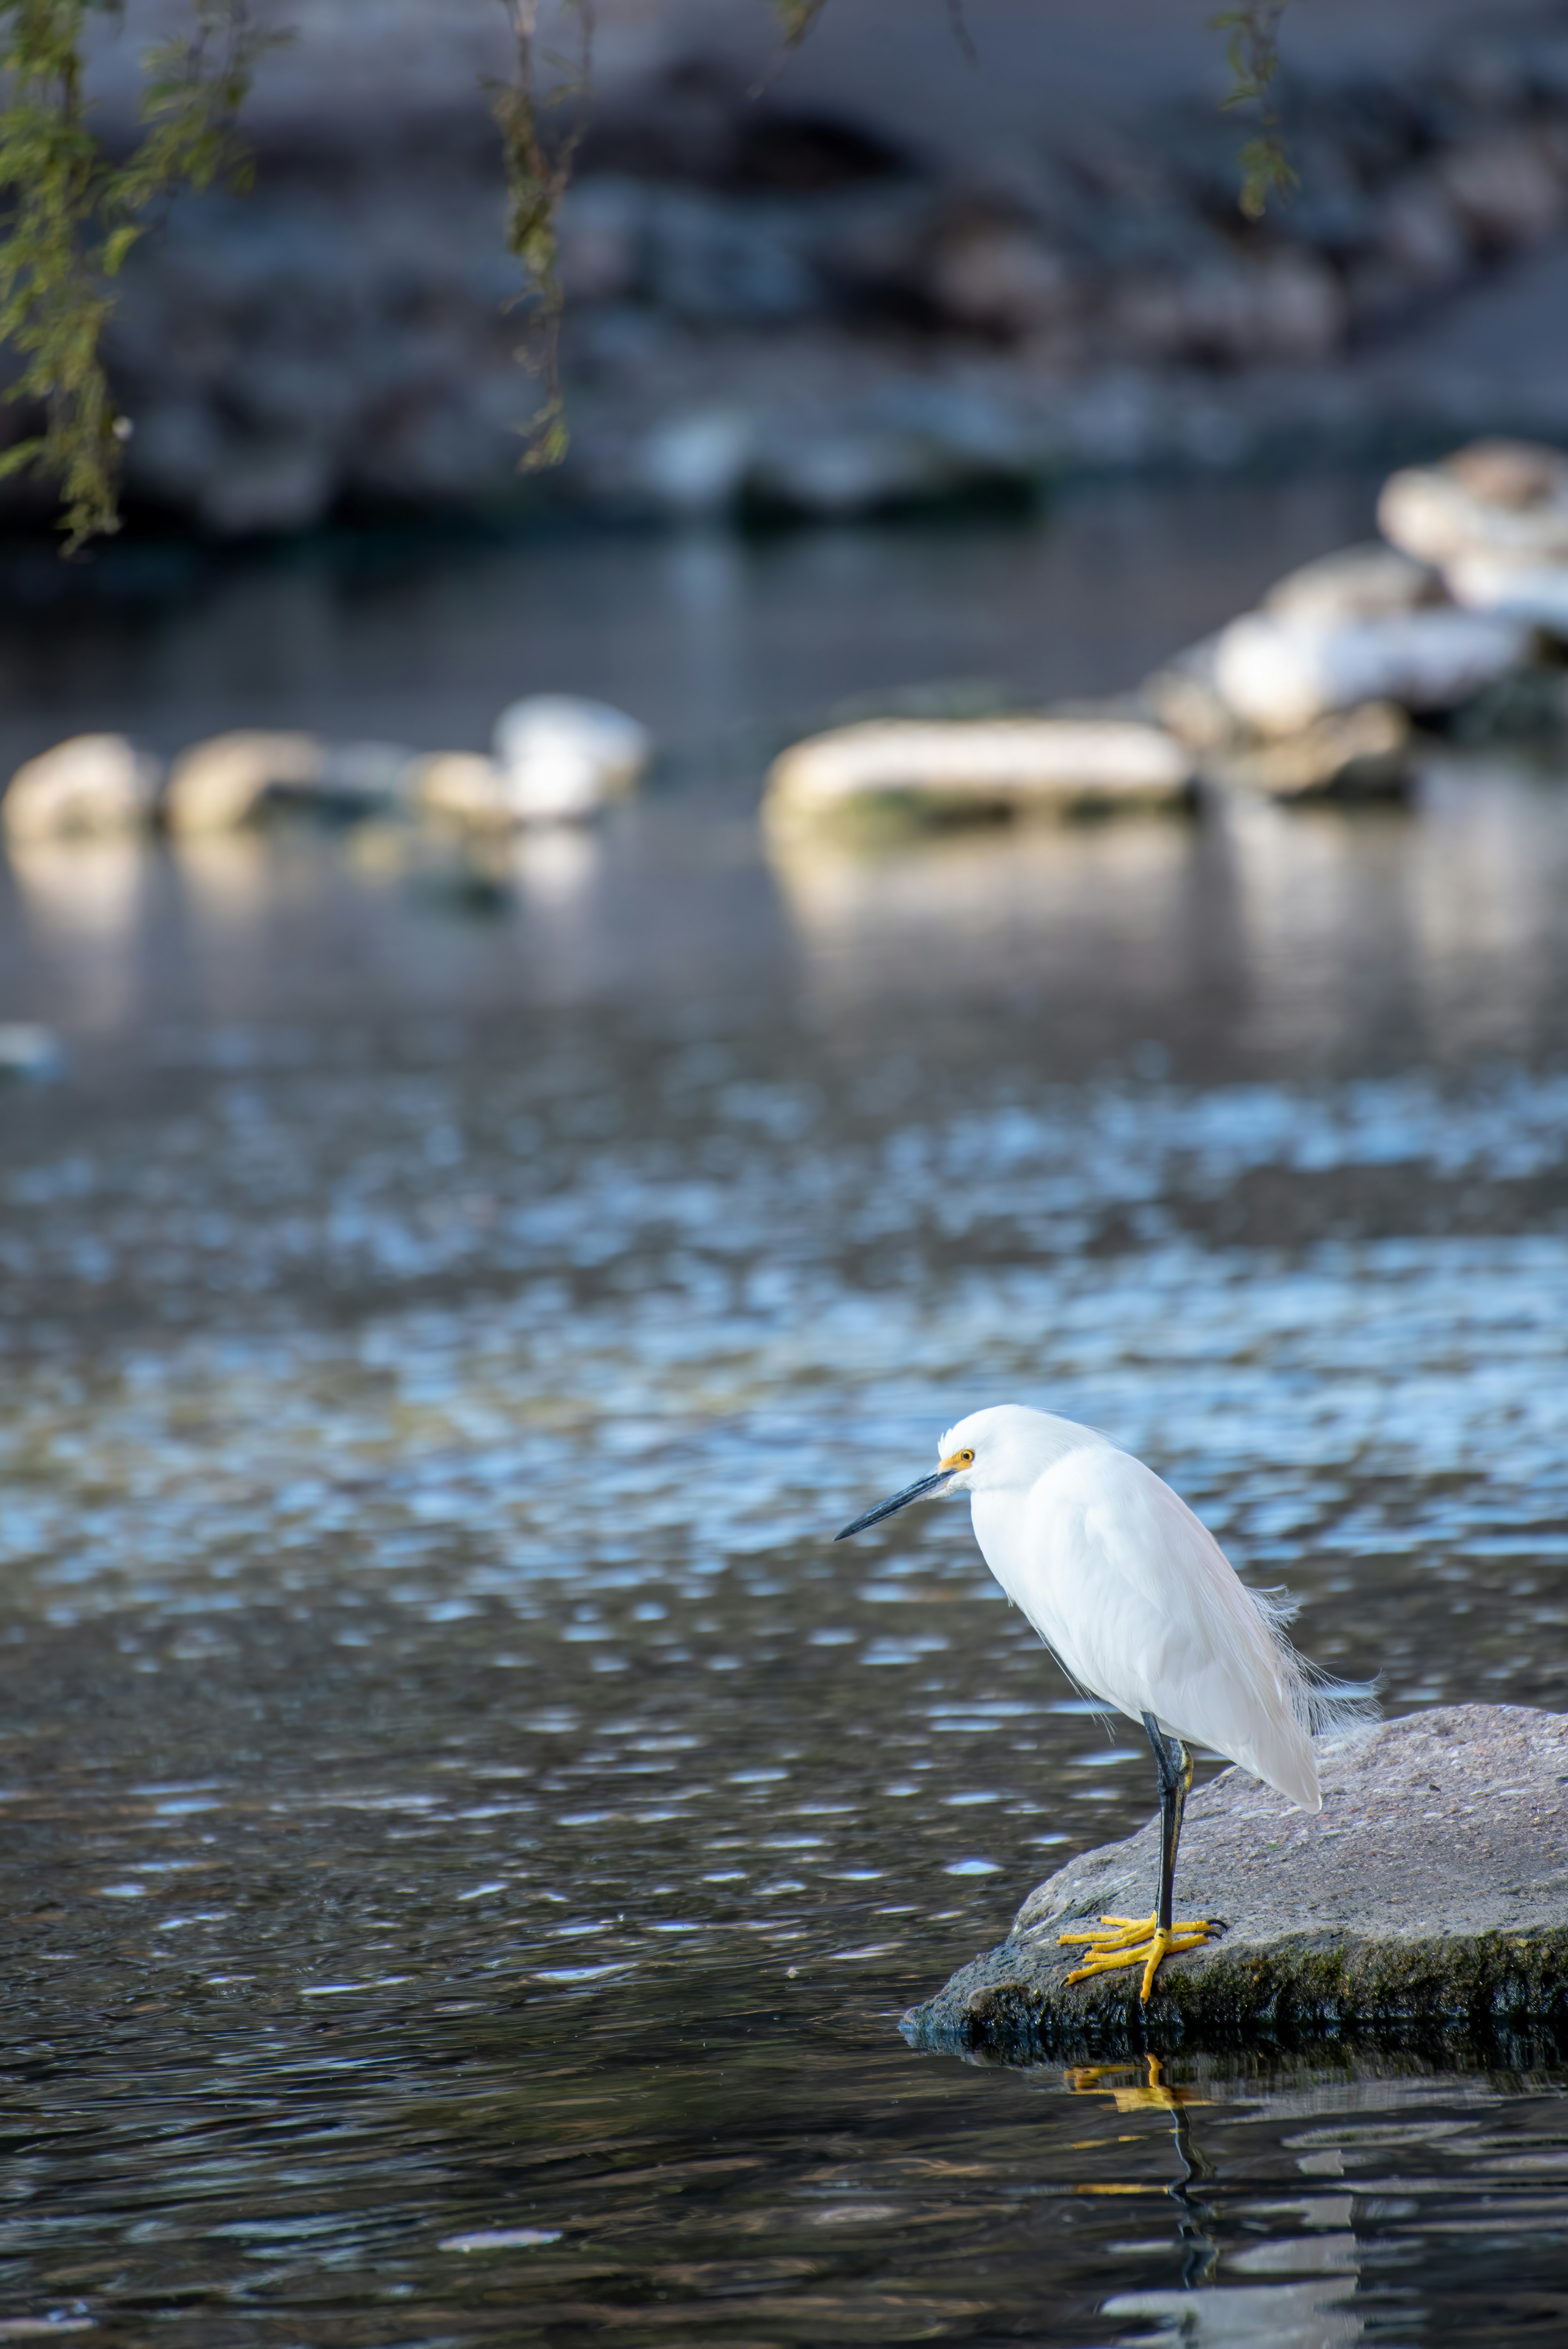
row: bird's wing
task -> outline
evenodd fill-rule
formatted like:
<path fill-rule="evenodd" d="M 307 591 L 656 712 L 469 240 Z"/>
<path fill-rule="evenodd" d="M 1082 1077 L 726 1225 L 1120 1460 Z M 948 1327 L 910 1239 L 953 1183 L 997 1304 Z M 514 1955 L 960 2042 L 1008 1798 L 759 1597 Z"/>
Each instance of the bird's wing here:
<path fill-rule="evenodd" d="M 1031 1551 L 1045 1565 L 1052 1628 L 1042 1630 L 1078 1678 L 1134 1716 L 1147 1710 L 1180 1736 L 1225 1754 L 1308 1811 L 1320 1807 L 1301 1667 L 1278 1631 L 1272 1628 L 1206 1528 L 1171 1489 L 1143 1464 L 1109 1445 L 1074 1451 L 1044 1475 L 1034 1492 Z"/>

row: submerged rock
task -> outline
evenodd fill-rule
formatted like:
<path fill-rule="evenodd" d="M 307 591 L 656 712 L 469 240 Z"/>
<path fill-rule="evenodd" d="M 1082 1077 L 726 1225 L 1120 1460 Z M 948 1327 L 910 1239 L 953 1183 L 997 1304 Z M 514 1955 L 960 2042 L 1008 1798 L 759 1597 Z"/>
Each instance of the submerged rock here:
<path fill-rule="evenodd" d="M 161 773 L 160 762 L 119 734 L 88 734 L 65 740 L 18 768 L 0 802 L 0 819 L 8 836 L 18 841 L 132 829 L 148 823 L 153 812 Z"/>
<path fill-rule="evenodd" d="M 956 1971 L 941 1993 L 903 2018 L 913 2044 L 1022 2059 L 1048 2053 L 1357 2035 L 1473 2040 L 1509 2026 L 1568 2030 L 1568 1720 L 1531 1708 L 1463 1705 L 1422 1713 L 1319 1748 L 1324 1808 L 1312 1817 L 1233 1766 L 1195 1795 L 1188 1806 L 1177 1879 L 1180 1915 L 1227 1919 L 1224 1936 L 1162 1966 L 1148 2010 L 1140 2010 L 1135 1971 L 1067 1984 L 1079 1953 L 1058 1947 L 1057 1935 L 1108 1913 L 1147 1914 L 1157 1875 L 1158 1826 L 1081 1855 L 1029 1894 L 1004 1943 Z"/>
<path fill-rule="evenodd" d="M 1181 804 L 1190 796 L 1195 765 L 1191 750 L 1163 728 L 1140 718 L 1065 715 L 965 720 L 883 719 L 849 725 L 796 744 L 775 761 L 769 778 L 767 808 L 773 820 L 819 817 L 877 807 L 939 819 L 1026 810 L 1054 812 Z"/>

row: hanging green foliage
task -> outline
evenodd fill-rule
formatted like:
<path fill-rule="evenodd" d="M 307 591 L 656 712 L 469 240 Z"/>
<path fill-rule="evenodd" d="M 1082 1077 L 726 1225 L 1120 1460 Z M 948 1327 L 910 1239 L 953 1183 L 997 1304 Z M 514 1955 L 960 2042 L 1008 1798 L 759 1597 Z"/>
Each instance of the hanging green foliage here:
<path fill-rule="evenodd" d="M 95 134 L 85 88 L 87 36 L 94 20 L 117 16 L 122 0 L 0 0 L 0 338 L 20 364 L 4 396 L 37 414 L 40 428 L 0 452 L 0 480 L 35 469 L 58 483 L 66 552 L 119 526 L 118 489 L 128 422 L 119 415 L 102 361 L 101 345 L 125 256 L 178 192 L 249 179 L 233 129 L 262 52 L 275 38 L 254 26 L 245 0 L 191 0 L 191 26 L 146 57 L 139 115 L 142 134 L 127 157 L 112 155 Z M 557 464 L 568 445 L 558 358 L 562 293 L 559 271 L 558 219 L 585 126 L 593 53 L 593 0 L 559 0 L 576 30 L 571 57 L 539 51 L 540 0 L 503 0 L 517 54 L 512 77 L 490 87 L 509 188 L 507 241 L 522 274 L 516 302 L 526 321 L 521 360 L 542 388 L 533 414 L 521 425 L 525 469 Z M 1259 134 L 1241 150 L 1241 209 L 1254 218 L 1295 183 L 1272 101 L 1284 0 L 1243 0 L 1213 21 L 1227 35 L 1233 88 L 1224 104 L 1259 109 Z M 787 47 L 805 38 L 827 0 L 771 0 Z M 966 55 L 960 0 L 947 2 Z"/>
<path fill-rule="evenodd" d="M 1289 0 L 1242 0 L 1242 4 L 1211 19 L 1211 28 L 1227 33 L 1226 57 L 1233 86 L 1222 102 L 1227 109 L 1253 105 L 1258 110 L 1258 133 L 1239 152 L 1241 210 L 1249 219 L 1263 218 L 1271 195 L 1284 199 L 1298 182 L 1284 144 L 1280 117 L 1273 100 L 1279 63 L 1278 38 L 1280 21 Z"/>
<path fill-rule="evenodd" d="M 568 436 L 559 368 L 559 341 L 563 294 L 559 273 L 558 219 L 586 123 L 592 77 L 594 26 L 593 0 L 564 0 L 577 25 L 577 50 L 571 58 L 550 54 L 542 60 L 554 78 L 542 94 L 538 85 L 538 0 L 501 0 L 513 31 L 517 67 L 511 81 L 492 85 L 492 111 L 500 131 L 508 191 L 507 245 L 522 268 L 523 284 L 515 302 L 526 309 L 526 338 L 518 357 L 542 387 L 540 403 L 522 425 L 524 470 L 535 470 L 559 464 L 567 449 Z"/>
<path fill-rule="evenodd" d="M 0 109 L 0 338 L 22 362 L 5 397 L 41 410 L 41 429 L 0 452 L 0 479 L 36 468 L 58 481 L 67 553 L 119 525 L 117 489 L 126 424 L 118 415 L 102 364 L 101 339 L 114 303 L 113 284 L 129 252 L 166 201 L 181 188 L 205 188 L 224 170 L 243 178 L 232 131 L 263 40 L 249 22 L 244 0 L 194 0 L 192 29 L 148 56 L 139 110 L 144 133 L 125 160 L 112 158 L 94 133 L 84 92 L 85 41 L 90 19 L 116 13 L 116 0 L 0 0 L 0 67 L 6 78 L 5 104 Z"/>

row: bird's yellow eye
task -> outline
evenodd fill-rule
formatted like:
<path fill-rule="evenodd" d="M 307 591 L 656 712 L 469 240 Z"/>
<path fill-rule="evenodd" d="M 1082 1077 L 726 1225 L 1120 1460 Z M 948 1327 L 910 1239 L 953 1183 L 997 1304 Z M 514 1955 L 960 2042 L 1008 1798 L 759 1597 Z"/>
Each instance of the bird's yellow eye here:
<path fill-rule="evenodd" d="M 940 1464 L 943 1471 L 954 1472 L 965 1470 L 974 1464 L 975 1455 L 973 1448 L 963 1448 L 943 1460 Z"/>

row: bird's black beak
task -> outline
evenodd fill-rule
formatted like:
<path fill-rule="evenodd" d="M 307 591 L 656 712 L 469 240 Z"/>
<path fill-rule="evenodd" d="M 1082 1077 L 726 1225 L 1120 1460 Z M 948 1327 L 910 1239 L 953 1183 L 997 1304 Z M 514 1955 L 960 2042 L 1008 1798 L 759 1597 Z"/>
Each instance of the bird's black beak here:
<path fill-rule="evenodd" d="M 841 1540 L 865 1529 L 897 1512 L 915 1501 L 936 1495 L 945 1490 L 954 1472 L 950 1468 L 939 1468 L 888 1499 L 875 1506 L 843 1528 L 834 1538 Z"/>

